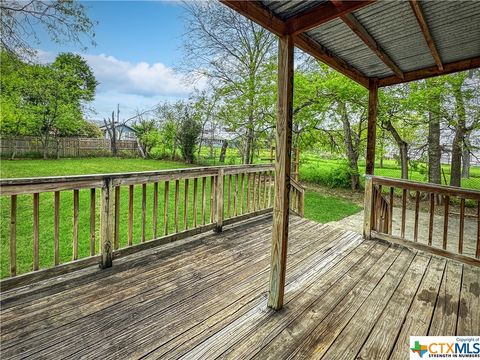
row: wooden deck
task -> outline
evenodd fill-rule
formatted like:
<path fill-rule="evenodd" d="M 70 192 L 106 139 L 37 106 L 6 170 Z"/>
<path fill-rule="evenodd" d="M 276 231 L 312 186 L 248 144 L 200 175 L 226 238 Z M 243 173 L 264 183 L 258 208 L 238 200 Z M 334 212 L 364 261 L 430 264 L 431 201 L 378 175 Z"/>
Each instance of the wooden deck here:
<path fill-rule="evenodd" d="M 112 268 L 104 270 L 89 268 L 27 287 L 3 293 L 1 304 L 1 355 L 3 359 L 24 357 L 45 358 L 73 357 L 114 359 L 135 358 L 223 358 L 240 359 L 244 358 L 403 359 L 408 358 L 409 335 L 480 335 L 480 268 L 449 260 L 377 240 L 363 241 L 358 234 L 296 217 L 291 217 L 291 236 L 288 250 L 287 279 L 284 309 L 277 313 L 266 307 L 270 256 L 271 220 L 265 217 L 224 229 L 222 234 L 204 234 L 117 260 Z"/>

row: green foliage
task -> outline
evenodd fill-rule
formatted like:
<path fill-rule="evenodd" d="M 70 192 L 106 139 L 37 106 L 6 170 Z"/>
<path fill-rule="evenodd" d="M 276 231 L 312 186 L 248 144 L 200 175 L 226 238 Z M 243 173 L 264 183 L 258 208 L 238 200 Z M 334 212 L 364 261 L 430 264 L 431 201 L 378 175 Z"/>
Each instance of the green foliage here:
<path fill-rule="evenodd" d="M 195 153 L 196 148 L 201 131 L 201 127 L 198 121 L 193 117 L 186 111 L 183 117 L 179 128 L 178 135 L 178 140 L 182 156 L 184 160 L 188 163 L 193 163 L 194 159 Z"/>
<path fill-rule="evenodd" d="M 149 120 L 141 120 L 132 125 L 132 127 L 135 131 L 138 141 L 143 151 L 144 157 L 149 157 L 152 149 L 155 146 L 160 142 L 160 135 L 155 122 L 152 118 Z"/>
<path fill-rule="evenodd" d="M 2 93 L 1 102 L 2 107 L 0 132 L 5 136 L 31 135 L 40 137 L 45 150 L 51 138 L 67 136 L 83 136 L 91 134 L 98 137 L 98 133 L 83 120 L 83 110 L 86 104 L 94 99 L 97 83 L 92 71 L 84 59 L 77 55 L 65 53 L 59 55 L 53 63 L 45 65 L 24 63 L 3 51 L 1 55 L 2 65 L 2 78 L 0 84 Z"/>

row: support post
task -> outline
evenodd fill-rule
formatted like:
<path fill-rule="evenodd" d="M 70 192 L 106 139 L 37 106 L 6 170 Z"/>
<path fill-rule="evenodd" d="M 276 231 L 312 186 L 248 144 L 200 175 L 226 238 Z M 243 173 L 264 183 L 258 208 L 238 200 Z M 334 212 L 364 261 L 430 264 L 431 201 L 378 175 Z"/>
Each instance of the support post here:
<path fill-rule="evenodd" d="M 372 221 L 373 199 L 373 183 L 371 175 L 367 175 L 365 179 L 365 184 L 364 207 L 364 220 L 363 235 L 365 239 L 369 240 L 371 239 Z"/>
<path fill-rule="evenodd" d="M 214 231 L 218 233 L 222 232 L 224 213 L 224 169 L 220 168 L 218 172 L 218 176 L 216 186 L 217 184 L 216 193 L 216 217 L 215 215 L 216 225 Z"/>
<path fill-rule="evenodd" d="M 112 196 L 112 182 L 110 178 L 106 178 L 102 187 L 101 194 L 101 229 L 100 233 L 101 239 L 101 259 L 100 268 L 107 268 L 112 266 L 113 252 L 112 254 L 113 246 L 113 221 L 112 217 L 114 210 L 113 209 L 114 202 Z"/>
<path fill-rule="evenodd" d="M 289 204 L 291 165 L 292 110 L 293 104 L 293 61 L 294 47 L 292 35 L 286 35 L 279 38 L 278 63 L 278 93 L 276 135 L 276 158 L 275 169 L 276 173 L 274 206 L 273 211 L 272 246 L 268 306 L 277 310 L 281 309 L 283 305 L 288 237 Z"/>
<path fill-rule="evenodd" d="M 366 174 L 370 175 L 374 175 L 375 154 L 376 138 L 376 123 L 377 117 L 378 95 L 378 79 L 369 79 L 369 91 L 368 114 L 367 141 L 366 160 Z"/>

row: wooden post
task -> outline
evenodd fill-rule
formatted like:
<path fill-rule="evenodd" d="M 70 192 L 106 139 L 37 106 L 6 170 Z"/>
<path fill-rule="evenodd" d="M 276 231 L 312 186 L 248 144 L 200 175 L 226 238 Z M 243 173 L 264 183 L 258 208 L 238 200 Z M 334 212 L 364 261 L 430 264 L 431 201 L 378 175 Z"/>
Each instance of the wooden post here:
<path fill-rule="evenodd" d="M 369 79 L 369 91 L 368 114 L 367 143 L 366 158 L 366 174 L 370 175 L 374 175 L 375 154 L 376 136 L 377 104 L 378 106 L 378 79 Z"/>
<path fill-rule="evenodd" d="M 371 239 L 372 221 L 372 212 L 374 199 L 373 198 L 373 182 L 372 177 L 367 175 L 365 179 L 365 184 L 364 207 L 364 220 L 363 235 L 365 239 Z"/>
<path fill-rule="evenodd" d="M 216 184 L 216 214 L 215 218 L 216 224 L 214 231 L 218 233 L 222 232 L 224 213 L 224 169 L 220 168 L 218 172 L 218 176 Z"/>
<path fill-rule="evenodd" d="M 277 310 L 281 309 L 283 305 L 285 280 L 288 234 L 290 178 L 291 172 L 291 148 L 292 126 L 293 88 L 293 78 L 294 52 L 293 39 L 290 34 L 279 38 L 278 63 L 278 78 L 277 82 L 278 92 L 276 135 L 276 159 L 275 168 L 276 172 L 275 193 L 273 216 L 271 261 L 268 306 Z"/>
<path fill-rule="evenodd" d="M 101 259 L 100 268 L 107 268 L 112 266 L 113 224 L 112 218 L 113 212 L 113 208 L 114 202 L 112 196 L 112 182 L 110 178 L 105 178 L 103 186 L 101 192 L 101 229 L 100 233 L 101 239 Z"/>

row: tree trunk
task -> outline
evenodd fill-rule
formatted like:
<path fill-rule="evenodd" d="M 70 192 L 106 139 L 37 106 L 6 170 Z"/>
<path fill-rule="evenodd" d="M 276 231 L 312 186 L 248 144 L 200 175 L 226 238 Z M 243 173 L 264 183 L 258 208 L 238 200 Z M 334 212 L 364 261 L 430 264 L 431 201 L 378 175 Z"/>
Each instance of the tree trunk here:
<path fill-rule="evenodd" d="M 461 89 L 456 89 L 454 95 L 456 103 L 457 123 L 455 129 L 455 134 L 452 145 L 451 170 L 450 185 L 460 187 L 461 185 L 461 177 L 462 165 L 461 167 L 463 148 L 463 144 L 465 133 L 466 117 L 463 97 Z"/>
<path fill-rule="evenodd" d="M 223 140 L 222 146 L 220 154 L 219 161 L 222 164 L 224 164 L 226 155 L 227 148 L 228 146 L 228 142 L 227 140 Z"/>
<path fill-rule="evenodd" d="M 254 134 L 253 130 L 251 126 L 249 126 L 247 132 L 246 147 L 244 157 L 244 164 L 250 164 L 254 161 L 252 161 L 253 155 L 253 140 Z"/>
<path fill-rule="evenodd" d="M 428 178 L 430 183 L 441 184 L 441 158 L 440 135 L 440 115 L 439 110 L 437 107 L 435 113 L 429 112 L 428 152 Z"/>
<path fill-rule="evenodd" d="M 339 103 L 341 110 L 342 123 L 343 127 L 345 145 L 347 158 L 351 173 L 351 188 L 354 190 L 358 190 L 360 186 L 359 178 L 358 163 L 358 149 L 355 149 L 352 138 L 352 131 L 350 123 L 348 118 L 346 106 L 344 103 Z"/>
<path fill-rule="evenodd" d="M 464 143 L 464 147 L 462 157 L 462 178 L 469 178 L 470 176 L 471 157 L 470 150 L 470 145 L 469 138 L 468 140 L 469 135 L 465 135 Z"/>
<path fill-rule="evenodd" d="M 401 164 L 401 175 L 402 179 L 408 179 L 408 143 L 402 139 L 400 135 L 393 125 L 390 120 L 384 121 L 385 130 L 389 131 L 396 142 L 399 149 L 399 152 Z"/>

